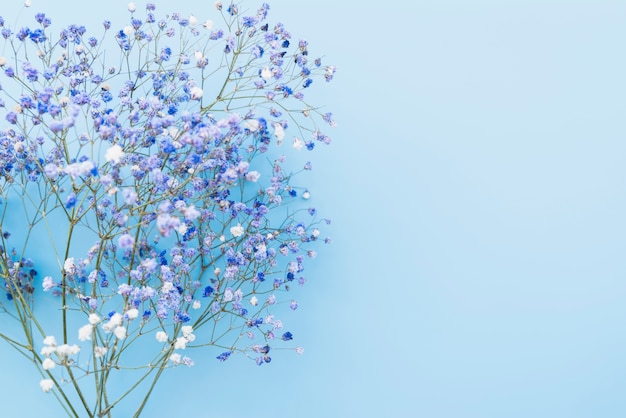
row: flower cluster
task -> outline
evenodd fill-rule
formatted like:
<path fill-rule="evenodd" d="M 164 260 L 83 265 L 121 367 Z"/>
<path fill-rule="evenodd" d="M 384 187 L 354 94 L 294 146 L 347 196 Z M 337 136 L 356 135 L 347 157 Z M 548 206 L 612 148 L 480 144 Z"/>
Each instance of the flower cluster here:
<path fill-rule="evenodd" d="M 307 205 L 311 193 L 296 182 L 297 174 L 311 170 L 309 161 L 290 166 L 296 154 L 331 142 L 321 126 L 335 126 L 332 113 L 323 113 L 306 101 L 306 93 L 317 80 L 332 81 L 336 68 L 310 56 L 308 41 L 294 39 L 282 23 L 269 23 L 267 3 L 250 14 L 239 4 L 217 2 L 215 14 L 225 22 L 222 30 L 210 20 L 200 23 L 197 17 L 174 13 L 158 18 L 155 4 L 147 3 L 143 15 L 135 4 L 129 3 L 130 21 L 117 29 L 111 21 L 103 21 L 103 36 L 94 36 L 83 25 L 71 25 L 55 33 L 48 15 L 36 13 L 34 26 L 11 28 L 0 17 L 0 32 L 13 56 L 0 58 L 0 110 L 5 124 L 0 133 L 0 190 L 3 213 L 24 213 L 14 228 L 24 231 L 22 250 L 5 251 L 10 232 L 3 230 L 0 262 L 7 293 L 21 319 L 35 322 L 36 327 L 25 327 L 25 349 L 44 373 L 41 390 L 58 392 L 70 415 L 80 415 L 65 395 L 66 386 L 74 388 L 88 416 L 103 416 L 131 391 L 132 387 L 115 401 L 107 395 L 107 378 L 118 370 L 145 368 L 141 380 L 154 377 L 153 386 L 164 368 L 194 364 L 189 348 L 214 347 L 216 360 L 224 361 L 241 352 L 260 365 L 271 361 L 270 349 L 295 339 L 277 314 L 296 310 L 299 302 L 285 295 L 295 285 L 305 285 L 304 265 L 318 254 L 313 248 L 321 241 L 321 228 L 330 221 L 318 218 L 316 209 Z M 61 344 L 38 323 L 30 297 L 37 272 L 27 254 L 36 259 L 42 244 L 30 242 L 31 233 L 49 237 L 58 269 L 37 264 L 45 273 L 41 286 L 58 300 Z M 94 374 L 98 383 L 95 399 L 88 398 L 81 389 L 81 374 Z M 148 358 L 136 364 L 122 355 L 131 344 L 140 344 Z M 282 143 L 292 130 L 291 147 Z M 66 371 L 62 382 L 55 366 Z"/>

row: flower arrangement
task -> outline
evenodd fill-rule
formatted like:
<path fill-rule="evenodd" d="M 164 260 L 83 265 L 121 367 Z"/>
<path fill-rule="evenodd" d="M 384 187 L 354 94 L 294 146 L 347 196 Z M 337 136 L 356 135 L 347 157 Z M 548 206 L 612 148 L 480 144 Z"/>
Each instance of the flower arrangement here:
<path fill-rule="evenodd" d="M 99 36 L 91 34 L 83 25 L 71 25 L 55 32 L 47 14 L 37 13 L 31 27 L 11 27 L 0 18 L 4 47 L 0 62 L 0 111 L 4 122 L 0 132 L 0 172 L 1 224 L 0 273 L 7 295 L 0 304 L 3 324 L 11 317 L 20 325 L 18 334 L 0 328 L 0 337 L 31 360 L 41 375 L 40 388 L 56 397 L 69 417 L 110 417 L 132 392 L 142 391 L 133 409 L 139 417 L 163 372 L 181 365 L 192 366 L 195 348 L 214 353 L 215 361 L 226 361 L 232 355 L 241 353 L 260 365 L 271 362 L 271 349 L 303 350 L 290 345 L 294 337 L 276 314 L 299 308 L 289 290 L 305 283 L 304 264 L 316 256 L 315 246 L 331 240 L 320 232 L 329 221 L 318 217 L 315 208 L 308 206 L 309 191 L 295 180 L 313 166 L 303 160 L 290 169 L 290 162 L 317 145 L 331 142 L 321 126 L 334 126 L 333 116 L 308 103 L 305 94 L 316 81 L 332 81 L 336 68 L 309 56 L 308 42 L 294 39 L 282 23 L 269 23 L 267 3 L 251 13 L 240 4 L 217 2 L 212 13 L 223 25 L 176 13 L 158 16 L 155 5 L 148 2 L 143 13 L 129 3 L 130 22 L 120 27 L 106 20 Z M 289 144 L 280 145 L 293 130 Z"/>

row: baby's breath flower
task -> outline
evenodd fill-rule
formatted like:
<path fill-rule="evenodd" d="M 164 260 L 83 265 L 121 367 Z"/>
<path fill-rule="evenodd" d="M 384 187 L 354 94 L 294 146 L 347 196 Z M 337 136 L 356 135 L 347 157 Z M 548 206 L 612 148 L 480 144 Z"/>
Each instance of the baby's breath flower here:
<path fill-rule="evenodd" d="M 49 322 L 62 317 L 62 345 L 50 335 L 33 351 L 46 378 L 39 383 L 43 391 L 58 390 L 58 399 L 65 403 L 65 391 L 97 382 L 98 388 L 84 393 L 107 393 L 111 368 L 161 370 L 182 364 L 194 366 L 194 360 L 173 350 L 213 349 L 215 358 L 222 362 L 239 352 L 261 364 L 271 363 L 270 349 L 294 338 L 273 312 L 296 310 L 299 304 L 284 293 L 305 282 L 304 265 L 314 257 L 324 221 L 317 218 L 317 210 L 295 197 L 310 198 L 310 193 L 296 176 L 313 165 L 309 162 L 293 162 L 275 148 L 291 137 L 296 151 L 331 142 L 319 126 L 335 127 L 334 115 L 304 101 L 304 90 L 318 87 L 314 81 L 334 79 L 336 68 L 312 57 L 313 47 L 303 40 L 297 42 L 282 24 L 268 21 L 268 4 L 244 15 L 242 4 L 215 2 L 225 25 L 205 20 L 200 29 L 198 17 L 176 12 L 159 16 L 153 3 L 148 3 L 141 17 L 134 2 L 128 3 L 129 19 L 124 23 L 103 22 L 103 38 L 77 23 L 55 31 L 45 13 L 35 15 L 38 25 L 10 30 L 0 17 L 0 32 L 8 55 L 0 58 L 0 108 L 4 108 L 5 129 L 0 129 L 0 169 L 5 186 L 0 187 L 0 198 L 8 213 L 30 228 L 18 238 L 23 253 L 47 251 L 34 239 L 23 245 L 22 238 L 52 235 L 50 254 L 62 255 L 56 271 L 47 272 L 38 288 L 35 264 L 17 249 L 12 254 L 0 247 L 6 268 L 5 291 L 20 312 L 38 313 L 30 304 L 41 288 L 58 304 Z M 152 334 L 158 343 L 132 351 L 129 346 Z M 95 395 L 103 410 L 113 405 L 101 395 Z M 32 347 L 32 335 L 15 346 Z M 242 337 L 258 343 L 240 345 Z M 42 225 L 52 226 L 55 232 L 41 230 Z M 56 364 L 63 369 L 57 378 Z"/>
<path fill-rule="evenodd" d="M 42 368 L 45 370 L 49 370 L 53 369 L 56 365 L 56 363 L 50 358 L 48 357 L 44 359 L 42 363 Z"/>
<path fill-rule="evenodd" d="M 162 331 L 158 331 L 155 335 L 157 341 L 163 343 L 164 343 L 168 341 L 168 336 L 166 332 Z"/>
<path fill-rule="evenodd" d="M 93 329 L 93 325 L 91 324 L 86 324 L 79 328 L 78 334 L 78 338 L 81 342 L 82 341 L 90 340 L 92 335 Z"/>
<path fill-rule="evenodd" d="M 132 320 L 137 318 L 139 316 L 139 312 L 138 309 L 134 308 L 132 308 L 127 311 L 126 310 L 125 316 L 128 320 Z"/>
<path fill-rule="evenodd" d="M 236 238 L 241 236 L 243 235 L 245 231 L 241 224 L 237 224 L 237 225 L 230 228 L 230 232 L 232 235 L 232 236 Z"/>
<path fill-rule="evenodd" d="M 122 159 L 123 157 L 124 159 L 125 154 L 121 146 L 117 144 L 114 144 L 106 151 L 105 158 L 108 162 L 112 162 L 116 164 L 120 164 Z"/>
<path fill-rule="evenodd" d="M 43 391 L 47 393 L 51 391 L 54 387 L 54 381 L 50 379 L 42 379 L 40 382 L 40 386 Z"/>
<path fill-rule="evenodd" d="M 185 337 L 181 337 L 176 339 L 174 346 L 175 349 L 185 349 L 188 342 L 188 341 Z"/>
<path fill-rule="evenodd" d="M 89 323 L 92 325 L 97 325 L 99 322 L 100 324 L 101 319 L 96 313 L 91 313 L 88 318 Z"/>
<path fill-rule="evenodd" d="M 192 100 L 199 100 L 203 95 L 203 91 L 200 87 L 196 86 L 191 89 L 190 94 Z"/>
<path fill-rule="evenodd" d="M 96 346 L 94 349 L 94 356 L 97 358 L 103 357 L 107 353 L 108 349 L 107 347 Z"/>
<path fill-rule="evenodd" d="M 304 141 L 298 138 L 294 138 L 293 144 L 293 148 L 297 150 L 299 150 L 303 149 L 305 145 Z"/>
<path fill-rule="evenodd" d="M 170 357 L 169 359 L 175 364 L 173 365 L 179 365 L 181 362 L 181 355 L 177 353 L 173 353 Z"/>
<path fill-rule="evenodd" d="M 246 180 L 253 182 L 257 182 L 260 179 L 261 175 L 258 171 L 251 171 L 247 173 L 246 174 L 245 176 Z"/>
<path fill-rule="evenodd" d="M 80 347 L 79 346 L 75 344 L 71 345 L 67 344 L 63 344 L 59 346 L 58 346 L 56 350 L 56 352 L 59 356 L 63 357 L 67 357 L 75 355 L 80 351 Z"/>
<path fill-rule="evenodd" d="M 68 274 L 74 274 L 76 271 L 77 267 L 75 261 L 76 260 L 72 257 L 65 259 L 64 266 L 64 271 Z"/>
<path fill-rule="evenodd" d="M 48 346 L 55 346 L 57 345 L 56 338 L 53 336 L 46 336 L 43 341 L 44 344 Z"/>
<path fill-rule="evenodd" d="M 44 291 L 48 291 L 56 287 L 57 285 L 52 278 L 53 277 L 47 276 L 43 279 L 42 286 Z"/>
<path fill-rule="evenodd" d="M 126 338 L 127 334 L 127 332 L 126 328 L 122 326 L 119 326 L 114 329 L 114 334 L 118 339 L 122 339 Z"/>

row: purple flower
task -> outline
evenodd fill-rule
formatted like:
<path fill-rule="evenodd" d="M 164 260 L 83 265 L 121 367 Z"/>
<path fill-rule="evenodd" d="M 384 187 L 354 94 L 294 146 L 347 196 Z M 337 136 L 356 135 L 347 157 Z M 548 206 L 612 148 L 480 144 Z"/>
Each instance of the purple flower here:
<path fill-rule="evenodd" d="M 131 234 L 125 233 L 118 238 L 118 246 L 123 249 L 128 249 L 133 248 L 135 241 L 135 239 L 130 235 Z"/>
<path fill-rule="evenodd" d="M 8 122 L 12 124 L 16 124 L 17 122 L 17 114 L 14 112 L 8 112 L 5 117 Z"/>

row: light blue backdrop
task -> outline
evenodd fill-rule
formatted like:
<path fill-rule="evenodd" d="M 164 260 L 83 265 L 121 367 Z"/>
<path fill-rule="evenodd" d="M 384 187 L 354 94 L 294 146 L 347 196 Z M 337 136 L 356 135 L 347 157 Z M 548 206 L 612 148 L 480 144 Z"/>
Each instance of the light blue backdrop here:
<path fill-rule="evenodd" d="M 556 418 L 626 417 L 626 128 L 626 2 L 605 0 L 406 0 L 391 2 L 319 0 L 313 1 L 271 0 L 271 19 L 282 20 L 296 37 L 307 37 L 314 51 L 339 67 L 335 83 L 319 90 L 338 122 L 332 147 L 316 148 L 312 202 L 333 220 L 334 245 L 322 249 L 293 322 L 299 341 L 307 349 L 302 357 L 286 353 L 276 356 L 270 367 L 257 367 L 241 358 L 218 364 L 212 356 L 196 359 L 196 368 L 179 370 L 165 379 L 146 416 L 247 417 L 293 417 Z M 49 416 L 54 399 L 40 392 L 33 372 L 4 345 L 1 386 L 2 417 Z M 45 11 L 59 22 L 99 23 L 105 17 L 126 17 L 126 1 L 77 2 L 33 0 L 34 6 L 23 13 Z M 159 9 L 203 16 L 213 1 L 157 1 Z M 22 3 L 17 0 L 6 0 L 1 12 L 9 22 Z M 252 9 L 258 2 L 244 0 Z"/>

